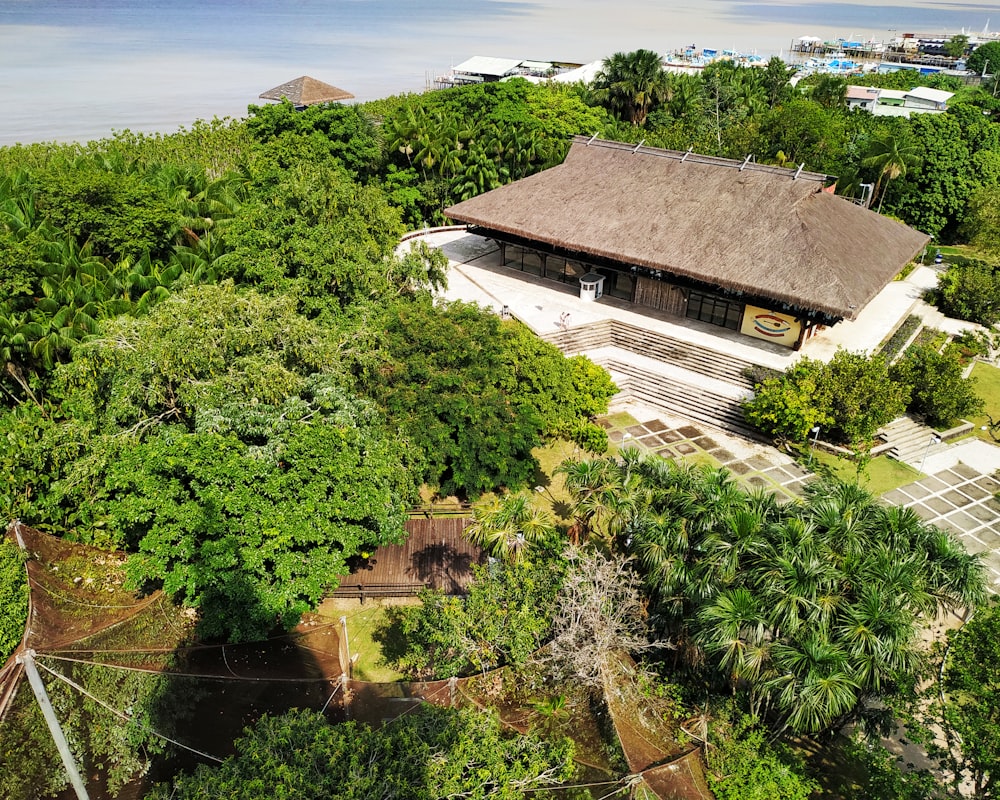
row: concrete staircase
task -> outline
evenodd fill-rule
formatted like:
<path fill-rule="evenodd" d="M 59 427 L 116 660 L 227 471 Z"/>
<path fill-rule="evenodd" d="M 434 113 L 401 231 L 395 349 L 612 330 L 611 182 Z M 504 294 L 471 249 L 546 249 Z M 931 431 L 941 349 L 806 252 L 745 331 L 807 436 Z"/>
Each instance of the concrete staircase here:
<path fill-rule="evenodd" d="M 548 334 L 544 338 L 554 344 L 567 354 L 583 353 L 608 347 L 612 347 L 685 369 L 691 372 L 729 383 L 742 389 L 752 390 L 753 384 L 745 375 L 745 371 L 755 366 L 752 362 L 698 345 L 616 320 L 603 320 L 598 322 Z"/>
<path fill-rule="evenodd" d="M 613 359 L 600 359 L 600 363 L 613 375 L 622 393 L 678 417 L 712 426 L 728 432 L 738 433 L 750 438 L 760 437 L 744 421 L 739 401 L 733 398 L 690 383 L 681 382 L 656 372 L 626 362 Z"/>
<path fill-rule="evenodd" d="M 605 320 L 548 334 L 544 338 L 568 354 L 585 353 L 611 372 L 623 394 L 660 409 L 669 414 L 751 437 L 756 435 L 744 422 L 739 398 L 752 390 L 752 383 L 744 372 L 755 365 L 751 362 L 698 345 L 616 320 Z"/>
<path fill-rule="evenodd" d="M 903 416 L 879 430 L 878 435 L 893 447 L 887 452 L 892 457 L 917 469 L 921 467 L 925 457 L 945 451 L 949 446 L 934 429 L 918 423 L 908 416 Z"/>

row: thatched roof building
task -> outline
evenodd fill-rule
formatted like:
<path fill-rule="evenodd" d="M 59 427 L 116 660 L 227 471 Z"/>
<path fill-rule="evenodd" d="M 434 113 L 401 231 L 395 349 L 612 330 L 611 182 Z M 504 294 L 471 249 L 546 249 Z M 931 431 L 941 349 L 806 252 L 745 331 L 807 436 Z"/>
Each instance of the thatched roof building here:
<path fill-rule="evenodd" d="M 261 99 L 280 101 L 286 99 L 295 106 L 300 108 L 312 105 L 336 102 L 354 98 L 354 95 L 344 90 L 308 76 L 302 76 L 282 84 L 259 95 Z"/>
<path fill-rule="evenodd" d="M 826 175 L 796 170 L 578 137 L 561 165 L 447 208 L 445 215 L 503 243 L 532 248 L 543 255 L 581 259 L 612 277 L 614 272 L 632 276 L 630 301 L 641 302 L 644 281 L 670 281 L 678 288 L 694 287 L 790 314 L 807 326 L 854 318 L 930 240 L 928 236 L 831 193 Z"/>

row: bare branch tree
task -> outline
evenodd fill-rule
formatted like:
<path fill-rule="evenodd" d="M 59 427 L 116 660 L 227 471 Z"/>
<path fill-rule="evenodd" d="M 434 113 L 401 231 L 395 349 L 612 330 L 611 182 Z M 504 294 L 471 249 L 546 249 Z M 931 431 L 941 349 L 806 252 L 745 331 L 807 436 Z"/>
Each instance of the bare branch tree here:
<path fill-rule="evenodd" d="M 616 655 L 622 651 L 633 653 L 670 645 L 662 642 L 651 642 L 648 636 L 647 611 L 641 589 L 641 579 L 631 566 L 631 560 L 619 555 L 606 556 L 593 550 L 585 551 L 571 546 L 565 555 L 572 563 L 559 593 L 553 627 L 554 639 L 535 658 L 559 678 L 572 679 L 582 685 L 596 688 L 604 686 L 604 678 Z"/>

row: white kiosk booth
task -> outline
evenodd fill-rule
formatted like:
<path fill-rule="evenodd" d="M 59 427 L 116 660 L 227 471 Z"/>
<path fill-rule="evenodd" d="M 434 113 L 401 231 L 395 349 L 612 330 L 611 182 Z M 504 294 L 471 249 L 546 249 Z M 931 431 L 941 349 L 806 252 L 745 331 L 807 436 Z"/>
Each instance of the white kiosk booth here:
<path fill-rule="evenodd" d="M 603 294 L 603 288 L 605 277 L 592 271 L 580 277 L 580 300 L 593 301 L 600 299 Z"/>

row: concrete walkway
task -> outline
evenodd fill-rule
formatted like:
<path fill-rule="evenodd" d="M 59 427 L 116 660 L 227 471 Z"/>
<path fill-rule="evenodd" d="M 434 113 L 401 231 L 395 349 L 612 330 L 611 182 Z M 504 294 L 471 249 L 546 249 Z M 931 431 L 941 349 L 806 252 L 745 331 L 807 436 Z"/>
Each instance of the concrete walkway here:
<path fill-rule="evenodd" d="M 698 321 L 677 318 L 606 296 L 596 303 L 580 300 L 576 286 L 542 278 L 501 265 L 497 244 L 462 230 L 448 230 L 428 234 L 410 241 L 422 241 L 443 251 L 449 259 L 448 289 L 443 293 L 447 299 L 477 302 L 498 312 L 506 305 L 514 316 L 542 335 L 559 330 L 561 314 L 569 314 L 568 327 L 612 319 L 616 319 L 679 338 L 774 369 L 783 370 L 802 356 L 828 361 L 839 348 L 868 352 L 877 347 L 906 315 L 930 309 L 921 300 L 925 291 L 936 284 L 936 271 L 930 267 L 918 267 L 905 280 L 892 282 L 865 308 L 854 322 L 841 322 L 808 341 L 800 352 Z"/>
<path fill-rule="evenodd" d="M 501 266 L 497 245 L 463 230 L 450 230 L 423 235 L 422 240 L 442 250 L 451 261 L 445 298 L 478 303 L 499 313 L 504 307 L 538 334 L 549 338 L 562 329 L 561 317 L 568 314 L 567 329 L 617 320 L 647 331 L 684 340 L 726 356 L 783 371 L 803 355 L 828 361 L 840 347 L 865 352 L 875 349 L 906 314 L 918 314 L 936 327 L 959 334 L 969 323 L 942 324 L 935 309 L 922 302 L 923 293 L 936 284 L 937 272 L 933 267 L 918 267 L 904 280 L 891 283 L 853 322 L 843 322 L 807 341 L 801 353 L 707 324 L 663 314 L 606 296 L 596 303 L 580 300 L 576 287 Z M 927 477 L 885 495 L 886 502 L 912 507 L 922 518 L 956 534 L 970 551 L 983 553 L 993 587 L 1000 590 L 1000 502 L 993 496 L 1000 491 L 1000 481 L 990 476 L 1000 471 L 1000 449 L 980 440 L 966 440 L 943 448 L 930 448 L 923 466 Z M 785 498 L 796 497 L 812 475 L 789 456 L 769 446 L 619 395 L 613 408 L 629 413 L 609 416 L 609 439 L 616 445 L 634 445 L 669 458 L 688 459 L 726 467 L 745 484 L 766 487 Z M 715 389 L 718 396 L 736 398 L 740 390 L 666 362 L 658 362 L 657 370 L 667 379 Z M 613 359 L 639 369 L 651 369 L 653 358 L 614 347 Z M 615 419 L 627 420 L 623 427 L 613 423 Z"/>

